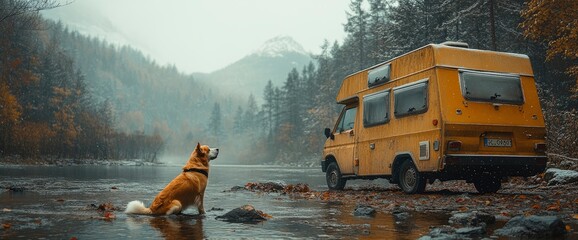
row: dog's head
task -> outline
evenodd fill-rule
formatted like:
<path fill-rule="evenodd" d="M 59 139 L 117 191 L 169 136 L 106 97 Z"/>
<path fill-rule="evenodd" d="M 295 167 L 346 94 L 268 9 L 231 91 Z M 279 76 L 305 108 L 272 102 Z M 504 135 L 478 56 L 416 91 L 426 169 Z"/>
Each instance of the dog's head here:
<path fill-rule="evenodd" d="M 197 162 L 203 164 L 201 165 L 208 166 L 209 161 L 217 158 L 219 152 L 219 148 L 210 148 L 209 146 L 198 143 L 195 149 L 191 154 L 189 161 L 189 163 L 193 163 Z"/>

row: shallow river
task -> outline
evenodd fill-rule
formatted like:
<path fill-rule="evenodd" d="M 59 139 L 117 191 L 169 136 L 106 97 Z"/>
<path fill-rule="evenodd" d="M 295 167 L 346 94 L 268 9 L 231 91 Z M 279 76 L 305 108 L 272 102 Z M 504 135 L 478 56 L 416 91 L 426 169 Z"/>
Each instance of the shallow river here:
<path fill-rule="evenodd" d="M 182 170 L 177 166 L 32 166 L 0 166 L 0 223 L 3 227 L 0 231 L 0 239 L 128 239 L 217 239 L 262 238 L 301 239 L 305 238 L 316 239 L 354 238 L 365 239 L 415 239 L 429 232 L 429 226 L 447 224 L 447 216 L 413 215 L 410 221 L 397 222 L 392 215 L 378 212 L 374 218 L 353 216 L 355 202 L 336 204 L 314 200 L 293 199 L 287 196 L 274 193 L 262 194 L 246 191 L 228 192 L 233 186 L 242 186 L 248 182 L 280 181 L 288 184 L 305 183 L 315 190 L 326 190 L 324 175 L 319 168 L 293 168 L 269 166 L 212 165 L 205 200 L 206 217 L 198 217 L 195 209 L 188 209 L 185 216 L 156 217 L 127 215 L 120 211 L 114 211 L 114 219 L 104 219 L 102 214 L 94 207 L 108 202 L 123 209 L 130 200 L 141 200 L 148 206 L 158 192 Z M 267 221 L 255 224 L 227 223 L 214 218 L 245 204 L 252 204 L 255 208 L 273 216 Z M 349 181 L 348 186 L 371 184 L 386 184 L 385 181 Z M 23 188 L 23 191 L 7 191 L 10 186 Z"/>

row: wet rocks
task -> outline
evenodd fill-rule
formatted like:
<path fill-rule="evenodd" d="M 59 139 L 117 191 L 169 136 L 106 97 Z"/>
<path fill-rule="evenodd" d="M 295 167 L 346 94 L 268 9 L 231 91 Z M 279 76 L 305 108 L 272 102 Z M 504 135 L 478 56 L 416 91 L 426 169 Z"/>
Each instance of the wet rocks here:
<path fill-rule="evenodd" d="M 441 226 L 432 229 L 428 235 L 423 236 L 418 239 L 421 240 L 429 240 L 434 239 L 438 240 L 442 239 L 446 240 L 463 239 L 470 239 L 474 238 L 477 239 L 482 236 L 486 234 L 486 230 L 485 226 L 469 227 L 457 228 L 457 229 L 450 226 Z"/>
<path fill-rule="evenodd" d="M 239 186 L 235 186 L 233 187 L 228 191 L 234 192 L 239 191 L 246 190 L 245 187 Z"/>
<path fill-rule="evenodd" d="M 307 193 L 311 191 L 308 185 L 303 183 L 293 184 L 286 184 L 279 182 L 263 182 L 265 183 L 257 182 L 250 182 L 245 185 L 244 189 L 255 192 L 257 191 L 262 192 L 266 192 L 268 193 L 273 192 L 285 194 L 294 193 Z M 235 187 L 230 190 L 235 191 L 241 190 L 237 187 Z"/>
<path fill-rule="evenodd" d="M 245 185 L 245 189 L 252 191 L 274 192 L 278 192 L 283 190 L 286 186 L 282 183 L 278 182 L 267 182 L 263 183 L 257 182 L 250 182 Z"/>
<path fill-rule="evenodd" d="M 465 236 L 463 235 L 470 236 L 480 236 L 486 234 L 486 230 L 485 226 L 479 226 L 475 227 L 465 227 L 456 229 L 455 233 L 460 236 Z"/>
<path fill-rule="evenodd" d="M 374 217 L 376 213 L 376 210 L 372 207 L 367 205 L 363 205 L 359 204 L 361 205 L 356 205 L 354 212 L 354 216 L 359 216 Z"/>
<path fill-rule="evenodd" d="M 571 170 L 565 170 L 554 168 L 550 168 L 545 172 L 544 176 L 544 180 L 546 180 L 547 181 L 549 186 L 556 185 L 561 185 L 573 183 L 578 182 L 578 172 Z"/>
<path fill-rule="evenodd" d="M 397 213 L 393 213 L 393 216 L 396 221 L 396 223 L 398 222 L 402 222 L 408 220 L 411 216 L 412 215 L 408 212 L 399 212 Z"/>
<path fill-rule="evenodd" d="M 453 214 L 449 219 L 449 223 L 453 225 L 463 226 L 467 227 L 471 226 L 473 227 L 480 226 L 494 223 L 496 220 L 495 216 L 484 212 L 476 211 L 469 212 L 463 212 Z"/>
<path fill-rule="evenodd" d="M 236 223 L 255 223 L 267 220 L 272 217 L 271 216 L 260 211 L 255 209 L 252 205 L 245 205 L 238 208 L 232 210 L 223 215 L 216 217 L 217 220 L 219 220 Z"/>
<path fill-rule="evenodd" d="M 487 233 L 486 226 L 495 222 L 496 220 L 494 216 L 485 212 L 475 211 L 469 212 L 461 212 L 453 214 L 448 221 L 452 226 L 443 226 L 432 229 L 429 234 L 421 238 L 421 240 L 430 239 L 463 239 L 478 238 L 485 235 Z"/>
<path fill-rule="evenodd" d="M 429 240 L 436 239 L 436 240 L 440 239 L 447 240 L 462 239 L 465 237 L 461 236 L 460 236 L 455 233 L 456 229 L 448 226 L 441 226 L 439 227 L 433 228 L 428 234 L 419 238 L 419 240 Z"/>
<path fill-rule="evenodd" d="M 505 224 L 503 228 L 494 231 L 495 235 L 519 238 L 546 238 L 560 236 L 566 234 L 565 225 L 561 219 L 556 216 L 539 216 L 533 215 L 528 217 L 522 216 L 517 216 L 511 219 Z"/>
<path fill-rule="evenodd" d="M 289 184 L 284 187 L 283 192 L 286 193 L 306 193 L 311 191 L 308 185 L 307 184 L 300 183 L 293 185 L 294 184 Z"/>

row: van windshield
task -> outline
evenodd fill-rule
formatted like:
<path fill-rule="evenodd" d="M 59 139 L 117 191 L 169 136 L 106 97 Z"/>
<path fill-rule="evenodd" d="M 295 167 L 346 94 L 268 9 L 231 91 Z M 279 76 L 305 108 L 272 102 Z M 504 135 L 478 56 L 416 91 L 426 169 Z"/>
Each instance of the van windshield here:
<path fill-rule="evenodd" d="M 500 103 L 514 104 L 518 105 L 523 104 L 524 100 L 521 88 L 520 76 L 507 74 L 499 74 L 487 72 L 467 71 L 462 70 L 460 73 L 460 77 L 462 93 L 466 100 L 485 102 Z"/>

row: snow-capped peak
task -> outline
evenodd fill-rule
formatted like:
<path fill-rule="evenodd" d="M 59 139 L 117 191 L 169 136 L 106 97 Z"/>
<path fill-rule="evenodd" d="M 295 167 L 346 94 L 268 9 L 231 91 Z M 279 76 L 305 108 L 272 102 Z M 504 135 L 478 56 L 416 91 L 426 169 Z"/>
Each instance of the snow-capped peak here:
<path fill-rule="evenodd" d="M 287 53 L 294 52 L 301 53 L 307 55 L 307 53 L 303 47 L 292 38 L 288 36 L 278 36 L 267 41 L 259 48 L 252 53 L 261 56 L 274 57 L 278 57 L 282 56 Z"/>

